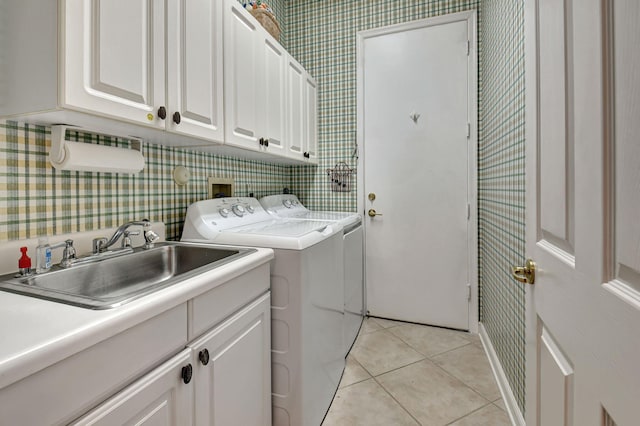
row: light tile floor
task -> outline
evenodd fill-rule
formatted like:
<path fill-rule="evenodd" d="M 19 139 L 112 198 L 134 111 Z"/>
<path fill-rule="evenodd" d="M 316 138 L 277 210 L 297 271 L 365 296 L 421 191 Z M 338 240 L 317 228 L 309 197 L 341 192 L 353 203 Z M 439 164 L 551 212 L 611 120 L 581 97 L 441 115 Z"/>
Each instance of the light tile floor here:
<path fill-rule="evenodd" d="M 355 343 L 347 359 L 347 364 L 339 388 L 322 426 L 335 426 L 378 425 L 385 426 L 408 425 L 439 426 L 509 426 L 510 422 L 481 343 L 478 337 L 464 332 L 375 318 L 366 318 Z"/>

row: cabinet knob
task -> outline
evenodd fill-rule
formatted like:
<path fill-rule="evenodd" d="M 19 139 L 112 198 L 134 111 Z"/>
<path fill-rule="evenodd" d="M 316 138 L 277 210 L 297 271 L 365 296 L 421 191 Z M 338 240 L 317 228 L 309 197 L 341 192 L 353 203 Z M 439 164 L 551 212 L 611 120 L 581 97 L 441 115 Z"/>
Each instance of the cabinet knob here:
<path fill-rule="evenodd" d="M 269 141 L 268 139 L 264 139 L 264 144 L 267 148 L 269 145 Z"/>
<path fill-rule="evenodd" d="M 200 351 L 198 356 L 201 363 L 206 366 L 209 363 L 210 357 L 209 353 L 207 349 L 203 349 L 205 350 Z"/>
<path fill-rule="evenodd" d="M 259 141 L 259 145 L 264 146 L 264 138 L 260 138 Z"/>
<path fill-rule="evenodd" d="M 181 376 L 182 378 L 184 383 L 186 384 L 190 383 L 191 379 L 192 379 L 193 369 L 191 364 L 190 363 L 183 367 L 182 368 Z"/>
<path fill-rule="evenodd" d="M 308 158 L 310 158 L 310 153 L 308 152 L 304 152 L 303 155 L 303 157 Z"/>
<path fill-rule="evenodd" d="M 164 106 L 160 106 L 157 112 L 158 117 L 163 120 L 166 119 L 167 113 L 166 114 L 166 109 Z"/>
<path fill-rule="evenodd" d="M 177 110 L 173 115 L 173 120 L 175 124 L 180 124 L 181 120 L 181 116 L 179 112 Z"/>

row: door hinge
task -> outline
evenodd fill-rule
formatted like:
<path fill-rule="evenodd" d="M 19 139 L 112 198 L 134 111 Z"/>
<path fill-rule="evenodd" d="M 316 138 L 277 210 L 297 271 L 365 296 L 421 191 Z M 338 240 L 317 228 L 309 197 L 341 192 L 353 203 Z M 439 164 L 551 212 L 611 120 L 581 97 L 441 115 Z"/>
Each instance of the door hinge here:
<path fill-rule="evenodd" d="M 471 212 L 470 208 L 470 204 L 467 204 L 467 220 L 470 220 L 470 214 Z"/>
<path fill-rule="evenodd" d="M 470 123 L 467 123 L 466 128 L 466 137 L 469 139 L 470 138 L 470 134 L 471 130 Z"/>
<path fill-rule="evenodd" d="M 470 54 L 470 40 L 467 40 L 466 46 L 467 52 L 467 56 L 471 55 Z"/>
<path fill-rule="evenodd" d="M 467 287 L 467 300 L 470 301 L 471 301 L 471 286 L 468 282 Z"/>

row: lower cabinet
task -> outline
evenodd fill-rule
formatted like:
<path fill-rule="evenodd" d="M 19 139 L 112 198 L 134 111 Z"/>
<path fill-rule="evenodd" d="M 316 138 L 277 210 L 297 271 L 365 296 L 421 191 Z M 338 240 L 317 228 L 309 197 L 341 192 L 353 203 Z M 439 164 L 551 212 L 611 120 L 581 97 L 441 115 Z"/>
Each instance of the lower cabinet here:
<path fill-rule="evenodd" d="M 175 356 L 125 389 L 72 424 L 77 425 L 183 425 L 192 424 L 193 408 L 192 410 L 193 386 L 186 382 L 192 355 L 190 349 L 185 349 L 179 354 Z"/>
<path fill-rule="evenodd" d="M 270 348 L 270 299 L 268 293 L 254 302 L 217 327 L 189 345 L 195 358 L 194 365 L 195 397 L 195 425 L 243 425 L 262 426 L 271 425 L 271 371 Z"/>
<path fill-rule="evenodd" d="M 148 425 L 214 425 L 218 426 L 253 425 L 271 425 L 270 294 L 266 293 L 199 338 L 188 344 L 187 348 L 88 413 L 72 424 L 77 425 L 106 425 L 125 424 Z"/>

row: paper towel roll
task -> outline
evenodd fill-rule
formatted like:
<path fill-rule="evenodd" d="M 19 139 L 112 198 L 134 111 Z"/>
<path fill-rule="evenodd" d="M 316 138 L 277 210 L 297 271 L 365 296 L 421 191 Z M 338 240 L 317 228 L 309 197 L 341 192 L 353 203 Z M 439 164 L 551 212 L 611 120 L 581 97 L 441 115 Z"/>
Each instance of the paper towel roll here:
<path fill-rule="evenodd" d="M 50 158 L 52 164 L 56 169 L 82 171 L 122 173 L 137 173 L 143 170 L 145 163 L 144 158 L 141 152 L 133 149 L 120 148 L 86 143 L 64 141 L 64 158 L 58 162 Z"/>

